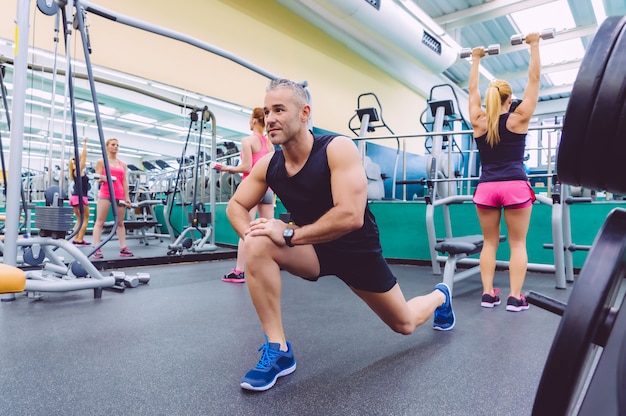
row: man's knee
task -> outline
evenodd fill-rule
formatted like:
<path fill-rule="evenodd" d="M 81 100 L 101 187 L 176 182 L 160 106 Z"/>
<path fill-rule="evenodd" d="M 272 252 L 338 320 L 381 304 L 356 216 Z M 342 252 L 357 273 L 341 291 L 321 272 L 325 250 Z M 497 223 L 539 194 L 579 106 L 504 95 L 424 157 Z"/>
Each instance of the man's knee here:
<path fill-rule="evenodd" d="M 246 257 L 266 257 L 271 256 L 272 251 L 277 247 L 275 243 L 268 237 L 262 236 L 246 236 L 243 242 L 245 249 Z"/>
<path fill-rule="evenodd" d="M 407 320 L 400 320 L 402 321 L 387 322 L 388 326 L 395 332 L 402 335 L 411 335 L 414 331 L 415 327 L 412 323 Z"/>

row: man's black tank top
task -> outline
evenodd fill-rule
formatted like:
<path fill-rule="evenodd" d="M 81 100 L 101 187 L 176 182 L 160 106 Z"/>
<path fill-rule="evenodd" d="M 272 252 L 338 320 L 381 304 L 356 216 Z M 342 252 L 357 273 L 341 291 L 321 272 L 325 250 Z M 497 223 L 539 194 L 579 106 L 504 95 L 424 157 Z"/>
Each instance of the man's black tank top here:
<path fill-rule="evenodd" d="M 326 151 L 328 145 L 337 135 L 314 136 L 313 146 L 308 159 L 300 171 L 290 178 L 285 170 L 285 158 L 281 149 L 275 152 L 268 166 L 266 180 L 270 188 L 274 191 L 290 214 L 295 224 L 301 226 L 313 223 L 334 206 L 330 183 L 330 173 Z M 379 232 L 373 215 L 366 204 L 364 215 L 364 223 L 362 227 L 324 245 L 334 250 L 346 252 L 382 252 L 379 240 Z"/>

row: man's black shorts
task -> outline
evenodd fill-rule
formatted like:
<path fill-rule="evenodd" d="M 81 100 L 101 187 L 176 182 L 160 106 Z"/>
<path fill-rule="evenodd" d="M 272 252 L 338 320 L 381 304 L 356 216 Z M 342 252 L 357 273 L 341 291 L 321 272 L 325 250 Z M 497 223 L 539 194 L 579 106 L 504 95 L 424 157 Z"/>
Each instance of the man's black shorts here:
<path fill-rule="evenodd" d="M 320 276 L 334 275 L 338 277 L 348 285 L 359 290 L 380 293 L 388 292 L 397 282 L 381 252 L 345 253 L 333 249 L 329 249 L 323 245 L 313 245 L 317 254 L 320 266 Z"/>

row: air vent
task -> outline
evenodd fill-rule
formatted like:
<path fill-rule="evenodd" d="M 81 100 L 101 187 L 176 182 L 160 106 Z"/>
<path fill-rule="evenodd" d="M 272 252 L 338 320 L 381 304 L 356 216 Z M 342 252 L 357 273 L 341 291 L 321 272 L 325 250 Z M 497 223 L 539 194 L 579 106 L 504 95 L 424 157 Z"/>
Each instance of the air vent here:
<path fill-rule="evenodd" d="M 382 0 L 364 0 L 368 3 L 375 8 L 375 9 L 380 10 L 380 4 Z"/>
<path fill-rule="evenodd" d="M 413 65 L 418 64 L 435 74 L 440 74 L 452 65 L 458 60 L 458 52 L 437 36 L 437 32 L 428 29 L 400 5 L 401 1 L 365 0 L 278 0 L 276 1 L 293 10 L 337 39 L 360 53 L 365 57 L 395 73 L 404 72 L 413 74 L 401 61 L 407 60 Z M 426 29 L 430 33 L 423 33 Z M 427 90 L 432 86 L 426 86 Z"/>
<path fill-rule="evenodd" d="M 423 31 L 422 42 L 427 47 L 435 52 L 439 55 L 443 54 L 442 53 L 442 46 L 441 44 L 436 38 L 425 31 Z"/>

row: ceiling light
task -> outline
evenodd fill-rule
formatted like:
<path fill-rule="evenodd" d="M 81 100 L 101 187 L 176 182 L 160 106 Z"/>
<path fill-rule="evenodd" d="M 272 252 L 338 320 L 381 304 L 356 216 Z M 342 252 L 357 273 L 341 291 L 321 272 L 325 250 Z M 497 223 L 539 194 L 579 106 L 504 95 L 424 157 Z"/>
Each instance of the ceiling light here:
<path fill-rule="evenodd" d="M 154 127 L 161 130 L 179 133 L 184 132 L 185 132 L 189 129 L 174 124 L 168 123 L 167 124 L 159 125 L 155 125 Z"/>
<path fill-rule="evenodd" d="M 584 57 L 585 51 L 581 40 L 578 38 L 564 41 L 551 43 L 542 45 L 540 42 L 541 54 L 541 62 L 542 66 L 550 66 L 558 63 L 569 62 L 573 60 L 580 60 Z"/>
<path fill-rule="evenodd" d="M 24 113 L 24 117 L 28 117 L 32 119 L 32 118 L 39 119 L 46 119 L 47 117 L 42 116 L 42 115 L 30 113 Z"/>
<path fill-rule="evenodd" d="M 43 138 L 45 137 L 39 134 L 25 133 L 22 135 L 25 137 L 39 138 Z"/>
<path fill-rule="evenodd" d="M 149 127 L 147 128 L 154 127 L 152 126 L 154 125 L 150 124 L 139 122 L 134 121 L 121 118 L 120 118 L 115 119 L 119 122 L 126 123 L 143 127 Z"/>
<path fill-rule="evenodd" d="M 246 114 L 252 114 L 252 110 L 248 108 L 244 108 L 238 105 L 230 103 L 224 101 L 209 97 L 203 97 L 199 99 L 206 103 L 210 104 L 226 109 L 242 112 Z"/>
<path fill-rule="evenodd" d="M 571 70 L 552 72 L 546 75 L 552 82 L 554 86 L 568 85 L 572 85 L 576 78 L 578 73 L 578 69 L 573 69 Z"/>
<path fill-rule="evenodd" d="M 171 142 L 169 143 L 181 144 L 181 140 L 170 139 L 157 136 L 156 138 L 158 141 Z"/>
<path fill-rule="evenodd" d="M 161 157 L 164 155 L 162 153 L 148 152 L 150 151 L 141 150 L 141 151 L 137 153 L 140 153 L 141 155 L 145 155 Z"/>
<path fill-rule="evenodd" d="M 132 154 L 123 152 L 118 152 L 118 155 L 125 156 L 133 158 L 136 158 L 137 156 L 136 154 Z"/>
<path fill-rule="evenodd" d="M 100 104 L 99 103 L 98 108 L 100 114 L 113 115 L 117 113 L 117 109 Z M 78 104 L 76 107 L 88 110 L 94 111 L 94 106 L 92 102 L 85 102 Z"/>
<path fill-rule="evenodd" d="M 180 89 L 160 84 L 156 83 L 152 82 L 154 83 L 149 83 L 149 85 L 162 90 L 174 93 L 178 95 L 182 95 L 193 99 L 200 99 L 200 97 L 196 95 L 192 94 L 187 91 Z"/>
<path fill-rule="evenodd" d="M 131 113 L 127 113 L 127 114 L 122 115 L 118 118 L 120 119 L 129 120 L 148 124 L 152 124 L 158 121 L 158 120 L 151 118 Z"/>
<path fill-rule="evenodd" d="M 153 139 L 158 138 L 154 134 L 152 135 L 140 133 L 135 132 L 131 131 L 127 131 L 126 134 L 134 136 L 146 138 L 151 139 Z"/>
<path fill-rule="evenodd" d="M 125 133 L 125 130 L 108 127 L 103 127 L 103 130 L 106 131 L 116 133 Z M 87 127 L 96 128 L 96 126 L 95 126 L 89 126 Z"/>
<path fill-rule="evenodd" d="M 41 98 L 43 100 L 47 101 L 52 102 L 52 94 L 48 92 L 30 88 L 26 90 L 26 95 L 28 96 Z M 54 101 L 61 104 L 64 103 L 64 97 L 59 95 L 55 95 L 54 97 Z"/>
<path fill-rule="evenodd" d="M 96 68 L 95 71 L 99 73 L 117 78 L 122 79 L 136 83 L 144 85 L 148 85 L 148 82 L 145 81 L 137 77 L 135 77 L 131 75 L 124 74 L 116 71 L 112 71 L 105 69 L 100 68 Z"/>
<path fill-rule="evenodd" d="M 79 108 L 75 109 L 75 112 L 78 114 L 86 115 L 91 116 L 95 116 L 95 114 L 93 111 L 89 110 L 87 110 L 77 109 Z"/>
<path fill-rule="evenodd" d="M 567 0 L 558 0 L 538 6 L 512 13 L 511 16 L 521 33 L 526 33 L 537 32 L 547 28 L 555 28 L 557 32 L 568 29 L 576 28 L 576 24 L 573 17 Z"/>

